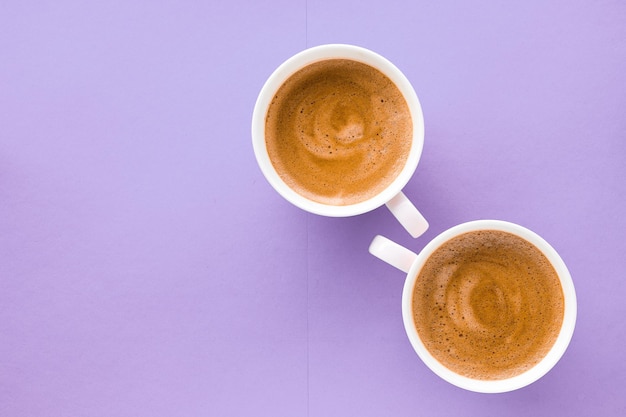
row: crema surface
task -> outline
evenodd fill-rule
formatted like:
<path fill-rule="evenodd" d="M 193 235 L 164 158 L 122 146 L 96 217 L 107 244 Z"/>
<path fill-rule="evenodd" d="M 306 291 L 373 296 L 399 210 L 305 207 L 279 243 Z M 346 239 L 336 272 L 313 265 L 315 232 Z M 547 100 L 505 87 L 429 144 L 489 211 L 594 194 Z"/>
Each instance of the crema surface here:
<path fill-rule="evenodd" d="M 522 373 L 536 364 L 545 356 L 556 340 L 563 320 L 564 298 L 558 275 L 545 255 L 529 242 L 513 234 L 491 230 L 466 233 L 448 241 L 429 257 L 419 275 L 414 290 L 413 302 L 414 322 L 418 332 L 426 347 L 436 359 L 451 370 L 471 378 L 488 380 L 503 379 Z"/>
<path fill-rule="evenodd" d="M 362 63 L 343 59 L 330 59 L 311 64 L 292 75 L 277 92 L 267 111 L 265 129 L 266 145 L 271 161 L 279 175 L 292 189 L 311 200 L 330 205 L 347 205 L 364 201 L 380 193 L 396 178 L 405 165 L 412 143 L 413 127 L 410 112 L 404 97 L 392 81 L 378 70 Z"/>

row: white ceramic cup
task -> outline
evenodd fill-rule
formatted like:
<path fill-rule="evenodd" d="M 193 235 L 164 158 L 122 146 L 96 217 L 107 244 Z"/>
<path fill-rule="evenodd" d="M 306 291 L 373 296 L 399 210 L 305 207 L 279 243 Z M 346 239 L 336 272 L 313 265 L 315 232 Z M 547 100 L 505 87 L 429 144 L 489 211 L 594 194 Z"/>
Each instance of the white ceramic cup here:
<path fill-rule="evenodd" d="M 424 123 L 420 102 L 410 82 L 398 68 L 385 58 L 376 53 L 361 47 L 342 44 L 328 44 L 307 49 L 293 56 L 280 65 L 270 76 L 262 88 L 255 105 L 252 120 L 252 138 L 254 152 L 258 163 L 265 177 L 277 192 L 294 205 L 311 213 L 333 217 L 344 217 L 356 215 L 371 211 L 383 205 L 387 206 L 394 215 L 413 237 L 418 237 L 428 229 L 427 221 L 404 194 L 402 190 L 413 174 L 418 164 L 422 152 L 424 137 Z M 267 151 L 265 137 L 265 123 L 267 110 L 276 92 L 291 75 L 310 64 L 324 60 L 337 58 L 348 59 L 364 63 L 379 70 L 395 83 L 407 102 L 413 122 L 413 138 L 406 164 L 392 183 L 382 191 L 368 200 L 348 205 L 337 205 L 323 204 L 309 199 L 297 193 L 284 182 L 274 168 Z"/>
<path fill-rule="evenodd" d="M 420 253 L 416 254 L 408 249 L 382 236 L 376 236 L 369 247 L 370 253 L 407 274 L 402 297 L 402 315 L 406 333 L 413 348 L 425 364 L 436 374 L 453 385 L 472 391 L 486 393 L 500 393 L 514 390 L 527 386 L 545 375 L 560 359 L 568 346 L 574 331 L 577 313 L 577 302 L 574 286 L 569 271 L 558 253 L 542 238 L 528 229 L 513 223 L 495 220 L 479 220 L 458 225 L 442 233 L 428 243 Z M 431 254 L 447 241 L 464 233 L 479 230 L 499 230 L 514 234 L 528 241 L 540 250 L 551 263 L 558 275 L 564 293 L 564 315 L 562 325 L 556 341 L 548 353 L 538 364 L 521 374 L 503 380 L 483 380 L 473 379 L 457 374 L 438 362 L 426 348 L 418 335 L 414 321 L 412 309 L 412 299 L 415 284 L 420 271 Z"/>

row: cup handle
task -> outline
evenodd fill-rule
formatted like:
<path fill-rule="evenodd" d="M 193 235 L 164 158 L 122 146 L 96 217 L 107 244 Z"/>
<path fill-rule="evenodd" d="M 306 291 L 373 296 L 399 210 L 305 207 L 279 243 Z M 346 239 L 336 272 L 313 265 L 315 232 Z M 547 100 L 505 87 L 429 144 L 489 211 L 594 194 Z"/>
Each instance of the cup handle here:
<path fill-rule="evenodd" d="M 381 235 L 377 235 L 372 241 L 369 247 L 369 253 L 408 274 L 409 271 L 417 256 L 414 252 Z"/>
<path fill-rule="evenodd" d="M 386 205 L 391 212 L 407 231 L 415 238 L 419 237 L 427 230 L 429 226 L 428 222 L 401 190 L 397 195 L 387 202 Z"/>

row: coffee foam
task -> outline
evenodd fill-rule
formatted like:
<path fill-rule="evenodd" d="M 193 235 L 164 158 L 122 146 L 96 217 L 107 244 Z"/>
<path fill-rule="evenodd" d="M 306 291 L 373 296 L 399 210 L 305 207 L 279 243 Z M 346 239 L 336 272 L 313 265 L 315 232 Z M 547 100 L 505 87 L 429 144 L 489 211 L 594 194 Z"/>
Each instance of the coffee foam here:
<path fill-rule="evenodd" d="M 420 273 L 415 286 L 413 301 L 414 322 L 420 337 L 431 354 L 446 367 L 460 374 L 474 379 L 495 380 L 515 376 L 531 368 L 545 356 L 556 340 L 563 320 L 564 298 L 559 278 L 548 259 L 533 245 L 515 235 L 499 231 L 478 231 L 464 234 L 447 242 L 431 255 Z"/>
<path fill-rule="evenodd" d="M 277 92 L 267 112 L 265 132 L 267 149 L 273 165 L 280 176 L 295 191 L 312 200 L 326 204 L 341 205 L 353 204 L 369 199 L 382 191 L 395 179 L 405 165 L 411 147 L 413 126 L 408 106 L 403 96 L 393 82 L 378 70 L 359 62 L 342 59 L 331 59 L 314 63 L 292 75 Z"/>

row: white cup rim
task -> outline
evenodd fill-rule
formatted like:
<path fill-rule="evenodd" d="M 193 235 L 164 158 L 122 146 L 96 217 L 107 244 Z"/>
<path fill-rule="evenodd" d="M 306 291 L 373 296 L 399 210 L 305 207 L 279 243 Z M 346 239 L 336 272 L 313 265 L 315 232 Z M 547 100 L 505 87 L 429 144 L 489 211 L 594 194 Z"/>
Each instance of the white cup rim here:
<path fill-rule="evenodd" d="M 436 374 L 453 385 L 472 391 L 484 393 L 499 393 L 511 391 L 524 387 L 538 380 L 554 367 L 566 350 L 571 340 L 574 330 L 577 313 L 577 299 L 572 279 L 568 269 L 560 256 L 550 244 L 534 232 L 518 224 L 497 220 L 476 220 L 455 226 L 443 232 L 428 243 L 415 259 L 407 275 L 403 290 L 402 301 L 402 313 L 405 330 L 412 346 L 424 363 Z M 481 380 L 473 379 L 457 374 L 438 362 L 426 348 L 419 337 L 413 320 L 412 307 L 412 296 L 418 273 L 430 255 L 440 246 L 452 238 L 464 233 L 478 230 L 498 230 L 512 233 L 523 238 L 541 250 L 553 265 L 560 280 L 564 295 L 564 313 L 563 322 L 558 336 L 553 346 L 548 353 L 538 364 L 521 374 L 503 380 Z"/>
<path fill-rule="evenodd" d="M 333 217 L 344 217 L 356 215 L 371 211 L 387 203 L 403 189 L 413 175 L 421 156 L 424 138 L 424 123 L 421 105 L 413 87 L 405 75 L 391 62 L 377 53 L 363 47 L 346 44 L 325 44 L 306 49 L 287 59 L 268 78 L 260 92 L 254 107 L 252 121 L 252 139 L 255 156 L 264 176 L 277 192 L 294 205 L 311 213 Z M 307 65 L 319 61 L 334 58 L 343 58 L 362 62 L 379 70 L 394 82 L 404 96 L 409 108 L 413 122 L 413 138 L 406 164 L 392 183 L 381 192 L 369 199 L 358 203 L 346 205 L 333 205 L 320 203 L 309 199 L 297 193 L 286 184 L 278 174 L 271 163 L 265 144 L 265 117 L 267 109 L 276 91 L 293 73 Z"/>

